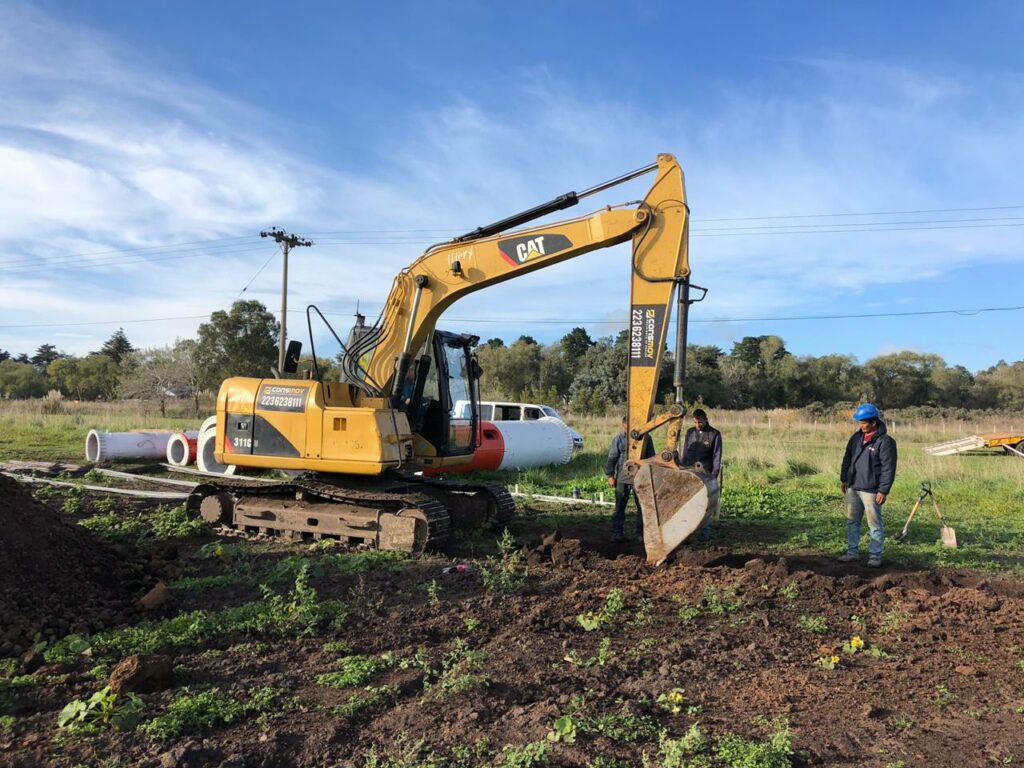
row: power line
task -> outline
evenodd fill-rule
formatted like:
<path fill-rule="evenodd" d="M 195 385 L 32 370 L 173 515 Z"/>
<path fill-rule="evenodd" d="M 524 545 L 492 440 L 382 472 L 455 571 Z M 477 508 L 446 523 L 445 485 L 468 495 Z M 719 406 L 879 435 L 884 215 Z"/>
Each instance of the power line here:
<path fill-rule="evenodd" d="M 811 315 L 690 319 L 690 323 L 710 324 L 719 323 L 799 321 L 803 321 L 945 315 L 956 315 L 966 317 L 987 313 L 1017 311 L 1024 310 L 1023 306 L 1016 306 L 925 310 L 917 310 L 901 312 L 835 314 L 829 315 Z M 539 319 L 531 320 L 515 318 L 506 319 L 449 317 L 446 321 L 474 323 L 505 324 L 598 325 L 627 325 L 627 320 L 565 319 Z M 0 324 L 0 328 L 76 327 L 81 326 L 115 325 L 209 318 L 209 314 L 200 315 L 137 319 L 130 319 L 61 323 L 20 324 L 16 325 Z M 328 316 L 351 316 L 352 312 L 323 312 Z M 288 310 L 292 313 L 302 314 L 304 310 Z"/>
<path fill-rule="evenodd" d="M 27 257 L 18 261 L 0 262 L 0 270 L 9 270 L 26 271 L 79 264 L 83 267 L 102 266 L 113 264 L 166 260 L 168 258 L 181 258 L 191 256 L 214 255 L 244 252 L 257 244 L 253 243 L 228 243 L 207 247 L 197 248 L 167 249 L 151 254 L 132 254 L 101 256 L 85 262 L 72 256 L 38 257 Z"/>
<path fill-rule="evenodd" d="M 717 222 L 809 218 L 845 217 L 891 215 L 912 215 L 938 213 L 971 212 L 1024 209 L 1024 205 L 998 206 L 962 208 L 945 208 L 895 211 L 853 212 L 813 214 L 800 214 L 720 218 L 690 219 L 694 221 Z"/>
<path fill-rule="evenodd" d="M 960 213 L 1015 210 L 1024 209 L 1024 205 L 1000 206 L 809 214 L 797 214 L 707 218 L 691 217 L 691 222 L 696 225 L 690 233 L 694 236 L 740 236 L 744 234 L 779 234 L 848 233 L 864 231 L 909 231 L 914 229 L 929 230 L 979 227 L 911 226 L 899 229 L 892 225 L 955 224 L 959 222 L 991 222 L 983 227 L 1020 226 L 990 223 L 1016 220 L 1021 217 L 962 219 L 942 219 L 908 222 L 881 221 L 877 222 L 853 222 L 841 224 L 800 224 L 772 226 L 701 228 L 702 223 L 861 217 L 867 216 L 918 215 L 937 213 Z M 239 236 L 188 241 L 161 245 L 78 253 L 49 257 L 24 257 L 0 262 L 0 270 L 41 265 L 39 271 L 45 271 L 46 267 L 84 259 L 92 260 L 81 267 L 104 266 L 113 263 L 140 263 L 157 260 L 145 257 L 149 254 L 218 253 L 231 253 L 246 240 L 253 240 L 254 236 Z M 461 228 L 352 230 L 333 231 L 311 234 L 318 237 L 339 238 L 334 244 L 359 245 L 431 245 L 437 236 L 459 233 L 466 228 Z M 118 257 L 125 255 L 143 257 L 122 262 Z M 783 232 L 765 231 L 774 229 L 807 230 L 798 232 Z"/>
<path fill-rule="evenodd" d="M 113 255 L 128 255 L 164 251 L 176 252 L 190 250 L 203 250 L 209 247 L 216 248 L 240 244 L 228 241 L 254 240 L 256 236 L 240 236 L 207 240 L 188 241 L 184 242 L 134 248 L 119 249 L 73 254 L 65 254 L 48 258 L 52 261 L 58 259 L 63 260 L 84 259 L 98 257 L 109 257 Z M 14 260 L 0 261 L 0 268 L 19 264 L 28 261 L 34 263 L 37 259 L 22 258 Z"/>

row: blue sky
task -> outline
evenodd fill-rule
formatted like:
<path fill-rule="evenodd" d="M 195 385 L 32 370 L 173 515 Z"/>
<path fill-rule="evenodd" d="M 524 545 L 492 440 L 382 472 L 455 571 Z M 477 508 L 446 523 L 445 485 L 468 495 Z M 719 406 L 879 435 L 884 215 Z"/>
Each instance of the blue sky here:
<path fill-rule="evenodd" d="M 778 333 L 796 354 L 852 353 L 862 359 L 898 349 L 933 352 L 973 370 L 1024 357 L 1020 311 L 830 320 L 734 320 L 1021 306 L 1024 281 L 1024 5 L 1016 3 L 720 3 L 713 8 L 681 3 L 390 3 L 385 7 L 335 3 L 199 2 L 153 3 L 44 1 L 0 6 L 0 315 L 0 349 L 30 352 L 46 341 L 74 354 L 96 349 L 120 324 L 140 347 L 194 335 L 199 319 L 228 306 L 266 262 L 244 295 L 278 308 L 281 262 L 257 231 L 276 224 L 317 241 L 292 258 L 290 308 L 316 303 L 344 330 L 358 299 L 370 314 L 380 307 L 393 275 L 429 243 L 648 163 L 661 151 L 674 152 L 684 165 L 692 214 L 691 263 L 694 281 L 711 289 L 705 302 L 693 308 L 691 341 L 728 347 L 742 335 Z M 600 337 L 625 326 L 629 253 L 619 248 L 594 253 L 472 296 L 448 310 L 443 327 L 512 339 L 524 332 L 550 342 L 578 324 Z M 572 214 L 643 195 L 644 180 L 583 203 Z M 289 313 L 291 336 L 306 336 L 301 313 Z"/>

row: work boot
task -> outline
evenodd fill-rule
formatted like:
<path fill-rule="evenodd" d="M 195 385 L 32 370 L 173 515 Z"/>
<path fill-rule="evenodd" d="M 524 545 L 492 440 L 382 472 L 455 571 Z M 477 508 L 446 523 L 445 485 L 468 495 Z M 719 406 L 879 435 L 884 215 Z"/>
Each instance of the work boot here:
<path fill-rule="evenodd" d="M 878 568 L 882 566 L 882 561 L 880 557 L 870 557 L 867 563 L 868 567 L 874 568 Z"/>
<path fill-rule="evenodd" d="M 838 562 L 842 563 L 846 563 L 855 562 L 859 560 L 859 555 L 847 552 L 837 558 Z"/>

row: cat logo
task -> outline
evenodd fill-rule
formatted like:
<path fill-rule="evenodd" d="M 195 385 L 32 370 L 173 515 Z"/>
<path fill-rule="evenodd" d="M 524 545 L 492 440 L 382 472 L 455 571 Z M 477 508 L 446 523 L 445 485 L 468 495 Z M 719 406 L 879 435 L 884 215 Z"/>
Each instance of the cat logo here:
<path fill-rule="evenodd" d="M 559 234 L 534 234 L 536 235 L 512 238 L 498 242 L 498 247 L 504 259 L 514 266 L 518 266 L 539 258 L 553 255 L 572 247 L 572 243 L 566 236 Z"/>

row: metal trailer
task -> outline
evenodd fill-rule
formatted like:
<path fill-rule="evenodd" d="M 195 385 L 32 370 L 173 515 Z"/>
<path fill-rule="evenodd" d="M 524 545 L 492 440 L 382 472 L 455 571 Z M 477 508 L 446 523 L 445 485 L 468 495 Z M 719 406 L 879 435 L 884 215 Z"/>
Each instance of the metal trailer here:
<path fill-rule="evenodd" d="M 1013 455 L 1024 458 L 1024 434 L 1018 433 L 990 433 L 988 434 L 974 435 L 959 439 L 929 446 L 924 449 L 929 455 L 942 456 L 964 453 L 981 449 L 1001 448 L 1006 455 Z"/>

